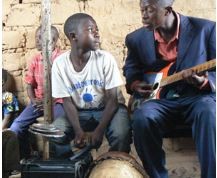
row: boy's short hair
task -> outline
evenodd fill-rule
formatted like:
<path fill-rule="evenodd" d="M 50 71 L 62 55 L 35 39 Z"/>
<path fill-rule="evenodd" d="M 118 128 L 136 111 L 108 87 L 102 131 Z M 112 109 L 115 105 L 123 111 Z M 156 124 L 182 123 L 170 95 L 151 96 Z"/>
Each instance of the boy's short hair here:
<path fill-rule="evenodd" d="M 8 73 L 7 70 L 6 70 L 2 68 L 2 79 L 5 84 L 6 82 L 8 77 Z"/>
<path fill-rule="evenodd" d="M 51 33 L 52 39 L 54 36 L 57 40 L 59 37 L 59 33 L 56 27 L 52 25 L 51 26 Z M 42 27 L 41 24 L 36 30 L 36 34 Z"/>
<path fill-rule="evenodd" d="M 83 13 L 78 13 L 74 14 L 67 18 L 67 19 L 64 24 L 64 31 L 65 35 L 69 38 L 70 33 L 77 30 L 78 27 L 82 20 L 87 19 L 92 19 L 93 21 L 93 17 L 87 14 Z"/>

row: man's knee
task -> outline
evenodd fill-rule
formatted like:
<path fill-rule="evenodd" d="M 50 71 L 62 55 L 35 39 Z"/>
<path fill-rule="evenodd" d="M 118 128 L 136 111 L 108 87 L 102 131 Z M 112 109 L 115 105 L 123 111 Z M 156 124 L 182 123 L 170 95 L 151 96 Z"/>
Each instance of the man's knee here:
<path fill-rule="evenodd" d="M 204 126 L 211 126 L 215 127 L 216 123 L 216 109 L 214 103 L 213 104 L 209 103 L 201 103 L 202 105 L 195 107 L 197 108 L 193 111 L 196 112 L 196 122 L 198 122 Z"/>
<path fill-rule="evenodd" d="M 144 108 L 140 108 L 138 109 L 133 113 L 132 120 L 133 124 L 132 125 L 134 131 L 139 131 L 141 129 L 145 129 L 150 127 L 150 123 L 153 123 L 157 117 L 155 115 L 152 111 L 153 110 L 148 110 Z"/>
<path fill-rule="evenodd" d="M 201 114 L 202 116 L 204 115 L 208 115 L 212 117 L 215 117 L 216 111 L 216 103 L 214 98 L 207 96 L 205 97 L 203 97 L 196 102 L 193 106 L 194 110 L 193 111 L 198 113 L 199 117 Z"/>
<path fill-rule="evenodd" d="M 202 109 L 204 111 L 200 111 L 199 116 L 200 114 L 200 117 L 196 117 L 196 123 L 200 125 L 201 125 L 202 128 L 209 128 L 210 130 L 210 131 L 214 129 L 215 131 L 216 127 L 216 118 L 215 113 L 214 113 L 211 111 L 206 111 Z"/>

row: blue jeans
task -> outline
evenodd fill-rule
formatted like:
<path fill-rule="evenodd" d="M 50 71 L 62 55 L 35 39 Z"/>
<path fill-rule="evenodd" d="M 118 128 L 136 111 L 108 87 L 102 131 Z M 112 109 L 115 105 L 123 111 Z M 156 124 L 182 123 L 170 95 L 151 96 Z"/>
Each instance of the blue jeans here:
<path fill-rule="evenodd" d="M 36 111 L 35 113 L 35 107 L 32 106 L 32 104 L 29 104 L 16 119 L 15 119 L 10 127 L 10 130 L 14 132 L 18 137 L 20 144 L 21 157 L 28 157 L 30 153 L 29 139 L 28 134 L 28 130 L 29 126 L 35 122 L 37 118 L 43 116 L 43 111 Z M 64 108 L 63 110 L 63 105 L 59 103 L 55 104 L 54 103 L 53 110 L 54 114 L 54 118 L 60 117 L 64 117 L 65 115 Z"/>
<path fill-rule="evenodd" d="M 110 151 L 120 151 L 129 153 L 130 151 L 131 137 L 131 133 L 130 120 L 127 111 L 126 107 L 122 105 L 119 105 L 119 109 L 117 111 L 114 115 L 113 118 L 107 128 L 105 134 L 110 146 Z M 80 111 L 78 112 L 79 116 L 79 121 L 82 128 L 85 131 L 91 132 L 92 131 L 96 128 L 102 117 L 103 109 L 102 111 L 98 111 L 94 110 L 95 111 Z M 63 138 L 59 139 L 55 139 L 55 143 L 56 142 L 60 144 L 69 144 L 70 141 L 73 140 L 74 136 L 74 132 L 72 127 L 68 120 L 65 118 L 59 118 L 55 120 L 53 124 L 58 128 L 64 131 L 65 135 Z"/>
<path fill-rule="evenodd" d="M 133 113 L 133 129 L 135 146 L 138 154 L 143 163 L 145 169 L 150 177 L 151 178 L 168 178 L 168 173 L 165 167 L 165 154 L 162 148 L 162 139 L 164 134 L 170 125 L 177 119 L 183 119 L 184 122 L 191 124 L 192 128 L 192 136 L 195 143 L 198 154 L 201 167 L 201 178 L 212 178 L 216 177 L 216 163 L 215 159 L 216 157 L 215 153 L 216 117 L 216 105 L 215 94 L 211 95 L 203 95 L 170 100 L 166 99 L 156 100 L 151 100 L 144 102 L 142 106 Z"/>

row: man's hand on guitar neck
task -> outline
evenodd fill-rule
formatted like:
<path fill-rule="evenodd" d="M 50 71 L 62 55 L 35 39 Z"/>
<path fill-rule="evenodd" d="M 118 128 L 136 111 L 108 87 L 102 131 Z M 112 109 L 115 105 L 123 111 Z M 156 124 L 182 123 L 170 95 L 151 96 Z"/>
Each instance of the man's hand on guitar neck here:
<path fill-rule="evenodd" d="M 198 88 L 202 88 L 202 86 L 204 86 L 208 81 L 208 72 L 205 72 L 198 74 L 193 70 L 191 69 L 186 69 L 188 70 L 184 70 L 182 73 L 183 80 L 184 80 L 188 83 L 193 85 L 194 86 Z"/>
<path fill-rule="evenodd" d="M 148 98 L 153 92 L 153 85 L 145 83 L 146 82 L 139 81 L 135 81 L 131 86 L 131 90 L 138 93 L 145 98 Z"/>

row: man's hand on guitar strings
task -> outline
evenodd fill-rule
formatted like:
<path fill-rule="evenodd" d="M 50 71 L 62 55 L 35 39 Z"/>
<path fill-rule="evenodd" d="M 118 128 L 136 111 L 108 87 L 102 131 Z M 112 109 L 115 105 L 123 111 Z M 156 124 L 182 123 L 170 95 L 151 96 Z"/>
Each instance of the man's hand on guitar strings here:
<path fill-rule="evenodd" d="M 139 82 L 141 83 L 137 83 L 134 87 L 135 88 L 133 88 L 135 92 L 139 93 L 142 97 L 147 98 L 153 93 L 153 85 L 145 83 L 146 82 Z"/>
<path fill-rule="evenodd" d="M 200 87 L 208 77 L 208 72 L 198 73 L 197 74 L 194 70 L 190 69 L 186 69 L 188 70 L 185 70 L 182 72 L 182 76 L 185 81 L 190 84 L 194 85 L 196 87 Z"/>

